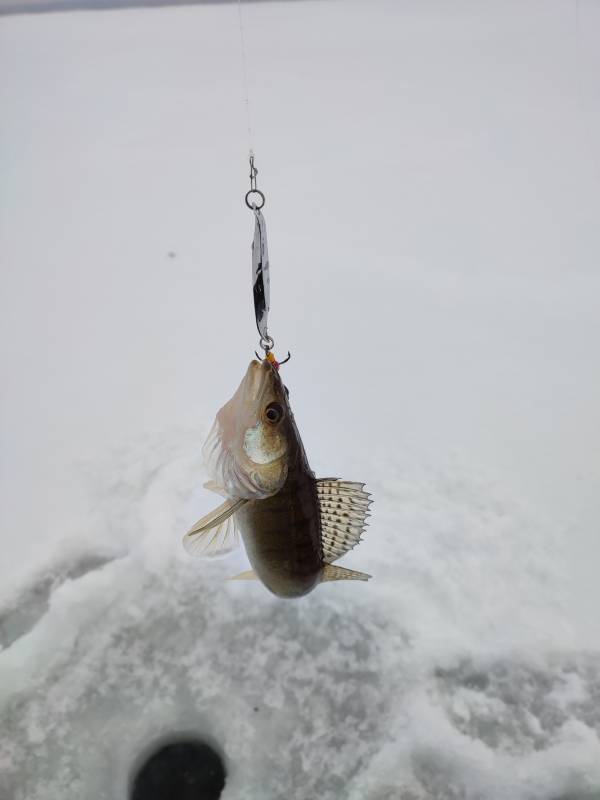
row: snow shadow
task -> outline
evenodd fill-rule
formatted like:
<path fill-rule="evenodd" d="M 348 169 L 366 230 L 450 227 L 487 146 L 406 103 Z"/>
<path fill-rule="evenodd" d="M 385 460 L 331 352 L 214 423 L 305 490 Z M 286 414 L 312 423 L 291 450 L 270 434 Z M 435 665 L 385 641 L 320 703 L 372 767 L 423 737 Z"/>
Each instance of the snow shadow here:
<path fill-rule="evenodd" d="M 7 648 L 21 637 L 28 633 L 48 610 L 51 594 L 68 580 L 76 580 L 93 571 L 97 570 L 114 561 L 116 557 L 111 557 L 96 555 L 88 555 L 70 564 L 63 564 L 56 566 L 33 583 L 17 596 L 11 603 L 10 607 L 0 611 L 0 649 Z"/>

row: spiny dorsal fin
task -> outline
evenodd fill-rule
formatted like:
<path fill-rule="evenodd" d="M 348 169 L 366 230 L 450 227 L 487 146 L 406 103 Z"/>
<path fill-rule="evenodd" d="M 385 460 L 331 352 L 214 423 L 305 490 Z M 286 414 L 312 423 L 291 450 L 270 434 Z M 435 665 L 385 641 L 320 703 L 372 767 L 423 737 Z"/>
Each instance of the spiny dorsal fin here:
<path fill-rule="evenodd" d="M 353 580 L 368 581 L 372 576 L 361 572 L 330 564 L 325 564 L 322 571 L 321 582 L 344 580 Z"/>
<path fill-rule="evenodd" d="M 321 521 L 321 537 L 325 561 L 335 561 L 358 544 L 367 524 L 366 519 L 369 515 L 368 510 L 371 504 L 370 495 L 364 491 L 364 484 L 330 478 L 325 478 L 316 481 Z"/>

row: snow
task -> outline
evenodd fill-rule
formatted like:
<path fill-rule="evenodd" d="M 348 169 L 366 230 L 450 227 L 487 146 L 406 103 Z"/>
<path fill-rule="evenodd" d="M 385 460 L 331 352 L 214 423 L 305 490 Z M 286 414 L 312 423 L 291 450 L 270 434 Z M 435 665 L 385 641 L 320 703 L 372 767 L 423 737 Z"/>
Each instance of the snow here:
<path fill-rule="evenodd" d="M 9 800 L 124 798 L 133 767 L 153 743 L 182 731 L 200 735 L 223 753 L 229 773 L 223 799 L 279 797 L 528 800 L 593 798 L 600 789 L 600 640 L 597 579 L 600 455 L 598 348 L 600 72 L 600 10 L 588 2 L 401 3 L 327 1 L 244 5 L 253 131 L 272 265 L 272 327 L 278 353 L 293 352 L 284 374 L 306 448 L 316 473 L 366 481 L 376 500 L 366 541 L 341 563 L 375 575 L 370 584 L 326 584 L 300 602 L 279 602 L 258 585 L 223 582 L 246 566 L 243 554 L 207 565 L 182 553 L 181 534 L 215 501 L 204 491 L 200 447 L 216 411 L 235 389 L 256 345 L 250 295 L 252 216 L 243 205 L 248 172 L 237 9 L 232 5 L 13 16 L 0 19 L 3 187 L 0 196 L 2 436 L 0 615 L 0 796 Z"/>

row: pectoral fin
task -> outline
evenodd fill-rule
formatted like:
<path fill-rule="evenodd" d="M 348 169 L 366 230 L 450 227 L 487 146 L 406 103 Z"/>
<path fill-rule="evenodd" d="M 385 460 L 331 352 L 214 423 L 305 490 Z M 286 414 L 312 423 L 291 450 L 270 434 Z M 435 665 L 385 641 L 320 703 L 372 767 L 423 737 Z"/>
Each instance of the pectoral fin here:
<path fill-rule="evenodd" d="M 368 581 L 372 576 L 361 572 L 330 564 L 325 564 L 322 571 L 321 582 L 344 580 L 353 580 Z"/>
<path fill-rule="evenodd" d="M 226 498 L 227 494 L 224 488 L 211 479 L 203 484 L 203 487 L 210 491 L 218 494 Z"/>
<path fill-rule="evenodd" d="M 237 547 L 239 543 L 239 535 L 236 528 L 233 515 L 248 501 L 243 499 L 228 500 L 216 509 L 198 521 L 184 536 L 183 543 L 185 550 L 190 554 L 196 556 L 214 557 L 226 554 Z"/>

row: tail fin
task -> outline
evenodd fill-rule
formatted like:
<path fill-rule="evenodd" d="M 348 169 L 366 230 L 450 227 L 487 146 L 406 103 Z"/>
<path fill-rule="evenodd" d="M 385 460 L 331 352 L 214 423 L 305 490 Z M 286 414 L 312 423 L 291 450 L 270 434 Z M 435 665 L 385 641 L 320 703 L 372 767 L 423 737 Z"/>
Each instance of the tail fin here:
<path fill-rule="evenodd" d="M 344 580 L 353 580 L 368 581 L 372 576 L 365 573 L 330 564 L 325 564 L 323 570 L 321 578 L 321 582 Z"/>

